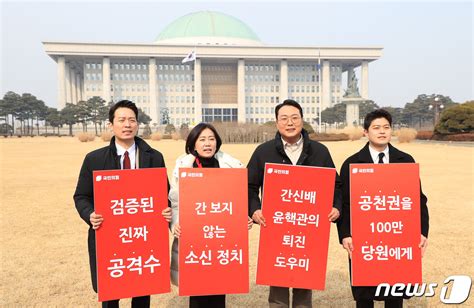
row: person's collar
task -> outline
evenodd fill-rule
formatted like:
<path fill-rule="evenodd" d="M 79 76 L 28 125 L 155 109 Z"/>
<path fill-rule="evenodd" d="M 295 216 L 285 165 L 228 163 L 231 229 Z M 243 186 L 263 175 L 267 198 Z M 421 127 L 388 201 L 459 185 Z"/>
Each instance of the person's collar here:
<path fill-rule="evenodd" d="M 134 155 L 136 146 L 135 142 L 127 149 L 126 149 L 121 146 L 116 142 L 115 141 L 115 145 L 117 150 L 117 155 L 120 156 L 124 154 L 126 150 L 127 152 L 128 150 L 129 156 Z"/>
<path fill-rule="evenodd" d="M 286 148 L 292 146 L 296 147 L 300 146 L 303 142 L 303 134 L 300 134 L 300 137 L 296 143 L 292 144 L 288 143 L 290 142 L 285 141 L 283 137 L 281 137 L 282 142 L 285 149 Z"/>
<path fill-rule="evenodd" d="M 198 155 L 196 157 L 196 164 L 200 167 L 205 167 L 203 168 L 209 167 L 213 167 L 218 166 L 218 162 L 215 156 L 210 157 L 206 158 Z"/>
<path fill-rule="evenodd" d="M 378 158 L 379 153 L 384 153 L 385 157 L 388 157 L 389 153 L 389 148 L 388 143 L 382 152 L 373 148 L 369 142 L 369 151 L 373 161 L 375 162 Z"/>

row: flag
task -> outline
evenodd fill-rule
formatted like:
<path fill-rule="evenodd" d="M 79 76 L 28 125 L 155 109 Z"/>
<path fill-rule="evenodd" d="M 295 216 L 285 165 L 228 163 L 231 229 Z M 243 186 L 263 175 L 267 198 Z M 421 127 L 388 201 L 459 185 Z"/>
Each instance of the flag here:
<path fill-rule="evenodd" d="M 184 59 L 183 57 L 182 63 L 184 63 L 194 61 L 196 60 L 196 53 L 194 49 L 193 51 L 188 54 Z"/>

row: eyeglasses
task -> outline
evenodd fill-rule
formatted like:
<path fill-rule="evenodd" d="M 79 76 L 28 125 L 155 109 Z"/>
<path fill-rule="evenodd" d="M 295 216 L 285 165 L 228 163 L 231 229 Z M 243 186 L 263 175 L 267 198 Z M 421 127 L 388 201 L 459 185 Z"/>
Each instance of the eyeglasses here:
<path fill-rule="evenodd" d="M 290 120 L 294 124 L 299 124 L 302 119 L 301 117 L 297 116 L 293 116 L 291 117 L 282 117 L 278 119 L 278 123 L 279 122 L 283 124 L 288 124 Z"/>

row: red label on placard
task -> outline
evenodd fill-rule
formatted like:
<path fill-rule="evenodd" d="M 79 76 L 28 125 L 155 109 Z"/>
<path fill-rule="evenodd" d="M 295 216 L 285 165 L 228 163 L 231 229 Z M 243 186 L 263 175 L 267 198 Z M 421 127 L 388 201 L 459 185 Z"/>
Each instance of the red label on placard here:
<path fill-rule="evenodd" d="M 210 295 L 240 293 L 249 293 L 248 244 L 248 235 L 247 222 L 248 216 L 247 169 L 207 168 L 181 168 L 179 172 L 179 223 L 182 231 L 179 241 L 179 296 L 198 295 Z"/>
<path fill-rule="evenodd" d="M 95 213 L 103 215 L 104 221 L 96 233 L 96 246 L 97 268 L 98 294 L 99 301 L 103 301 L 170 292 L 170 286 L 168 225 L 161 213 L 168 205 L 166 168 L 144 168 L 146 169 L 93 171 L 94 191 L 94 201 Z"/>
<path fill-rule="evenodd" d="M 265 167 L 264 188 L 264 194 L 262 202 L 262 213 L 266 220 L 266 227 L 261 226 L 258 258 L 257 277 L 257 284 L 266 285 L 321 290 L 325 289 L 325 283 L 330 225 L 328 216 L 332 208 L 336 169 L 318 167 L 271 164 L 266 163 Z"/>
<path fill-rule="evenodd" d="M 419 166 L 413 163 L 401 164 L 350 164 L 351 226 L 351 231 L 354 249 L 352 256 L 352 286 L 375 286 L 381 283 L 422 283 L 421 258 L 421 252 L 418 247 L 420 240 L 421 229 L 420 224 L 420 199 Z"/>

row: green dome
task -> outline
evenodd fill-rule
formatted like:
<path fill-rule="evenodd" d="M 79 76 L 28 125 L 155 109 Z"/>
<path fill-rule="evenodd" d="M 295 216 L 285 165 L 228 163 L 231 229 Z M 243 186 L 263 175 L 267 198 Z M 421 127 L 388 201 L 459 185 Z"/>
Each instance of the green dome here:
<path fill-rule="evenodd" d="M 156 43 L 175 42 L 180 42 L 187 43 L 194 38 L 199 43 L 210 43 L 206 40 L 218 39 L 231 39 L 227 41 L 232 45 L 232 39 L 239 41 L 253 41 L 253 43 L 261 44 L 261 41 L 252 29 L 244 23 L 236 18 L 222 13 L 209 11 L 200 11 L 183 16 L 177 19 L 167 26 L 159 35 L 156 40 Z"/>

